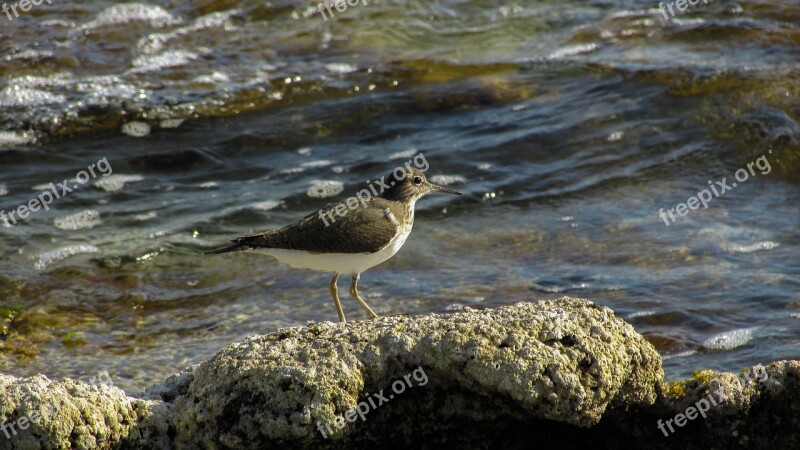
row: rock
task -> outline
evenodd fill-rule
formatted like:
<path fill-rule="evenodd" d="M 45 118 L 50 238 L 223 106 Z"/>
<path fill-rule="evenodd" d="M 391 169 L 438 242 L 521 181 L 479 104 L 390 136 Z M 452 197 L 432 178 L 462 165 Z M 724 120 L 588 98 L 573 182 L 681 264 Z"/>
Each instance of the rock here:
<path fill-rule="evenodd" d="M 585 300 L 566 298 L 444 315 L 382 317 L 373 321 L 338 323 L 311 323 L 304 327 L 288 328 L 228 346 L 209 360 L 173 376 L 134 398 L 116 388 L 70 380 L 52 381 L 43 376 L 20 378 L 0 375 L 0 449 L 226 449 L 420 447 L 577 449 L 594 448 L 619 449 L 800 448 L 800 361 L 778 362 L 734 374 L 700 371 L 690 380 L 664 384 L 660 357 L 650 344 L 610 310 Z M 708 408 L 701 402 L 716 390 L 721 393 Z M 703 405 L 703 415 L 676 420 Z"/>
<path fill-rule="evenodd" d="M 766 366 L 758 365 L 735 374 L 708 370 L 695 371 L 693 378 L 660 385 L 657 403 L 643 408 L 635 407 L 627 411 L 611 411 L 605 416 L 601 425 L 612 425 L 612 429 L 625 429 L 628 438 L 637 440 L 640 449 L 759 449 L 772 448 L 789 449 L 800 448 L 800 361 L 777 361 Z M 686 417 L 682 426 L 676 425 L 675 420 L 679 413 Z M 701 414 L 697 410 L 708 408 Z M 689 407 L 698 412 L 691 413 Z"/>
<path fill-rule="evenodd" d="M 655 401 L 657 383 L 663 378 L 659 354 L 630 325 L 615 317 L 612 311 L 583 300 L 564 298 L 559 300 L 525 303 L 485 311 L 470 310 L 456 314 L 415 317 L 395 316 L 344 324 L 326 322 L 282 330 L 231 345 L 197 368 L 187 393 L 175 399 L 173 412 L 178 448 L 190 448 L 198 443 L 211 448 L 257 449 L 289 442 L 317 447 L 326 440 L 345 441 L 365 431 L 385 438 L 390 431 L 371 426 L 378 416 L 390 426 L 422 413 L 422 405 L 450 419 L 427 421 L 414 427 L 416 433 L 433 434 L 450 429 L 462 414 L 468 421 L 543 418 L 586 427 L 598 422 L 609 403 L 648 404 Z M 391 406 L 385 406 L 342 428 L 329 427 L 372 393 L 391 390 L 392 383 L 420 367 L 431 384 L 407 389 L 414 394 L 396 394 Z"/>
<path fill-rule="evenodd" d="M 135 410 L 140 400 L 130 398 L 120 389 L 102 384 L 92 385 L 72 380 L 52 381 L 41 375 L 20 379 L 0 374 L 0 427 L 0 448 L 10 448 L 23 450 L 47 448 L 84 449 L 109 448 L 125 437 L 138 421 L 138 416 Z"/>

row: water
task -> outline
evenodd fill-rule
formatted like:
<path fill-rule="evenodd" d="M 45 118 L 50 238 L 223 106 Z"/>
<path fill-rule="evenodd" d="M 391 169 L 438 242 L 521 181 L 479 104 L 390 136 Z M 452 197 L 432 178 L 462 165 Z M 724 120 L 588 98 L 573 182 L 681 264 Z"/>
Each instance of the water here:
<path fill-rule="evenodd" d="M 446 312 L 569 295 L 583 297 L 613 308 L 661 351 L 668 380 L 686 376 L 696 369 L 736 370 L 753 364 L 798 357 L 800 321 L 800 273 L 798 189 L 800 158 L 799 5 L 758 2 L 716 2 L 666 20 L 653 1 L 513 3 L 384 1 L 352 6 L 325 21 L 312 2 L 200 1 L 129 4 L 94 0 L 45 3 L 11 21 L 0 15 L 0 206 L 7 214 L 62 182 L 73 191 L 0 232 L 0 368 L 4 373 L 88 379 L 106 370 L 116 386 L 138 391 L 248 335 L 337 317 L 327 290 L 329 274 L 294 270 L 258 254 L 200 255 L 235 236 L 278 227 L 358 191 L 416 155 L 425 155 L 433 179 L 465 192 L 464 197 L 432 196 L 418 203 L 415 230 L 395 258 L 362 274 L 361 293 L 378 314 Z M 674 208 L 718 180 L 732 183 L 741 168 L 748 179 L 681 217 Z M 357 304 L 347 297 L 343 306 L 350 320 L 365 318 Z M 673 208 L 674 223 L 658 214 Z"/>

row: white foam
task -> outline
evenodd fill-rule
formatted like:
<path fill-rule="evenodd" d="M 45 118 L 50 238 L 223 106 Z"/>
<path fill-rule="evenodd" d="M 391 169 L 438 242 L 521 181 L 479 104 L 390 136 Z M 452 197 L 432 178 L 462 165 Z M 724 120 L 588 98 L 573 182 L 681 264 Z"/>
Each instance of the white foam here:
<path fill-rule="evenodd" d="M 193 81 L 197 83 L 212 84 L 227 83 L 230 81 L 230 77 L 226 74 L 222 72 L 215 71 L 210 74 L 205 75 L 201 75 L 194 78 Z"/>
<path fill-rule="evenodd" d="M 133 219 L 137 221 L 146 221 L 157 217 L 157 215 L 158 215 L 156 211 L 149 211 L 149 212 L 141 214 L 133 215 Z"/>
<path fill-rule="evenodd" d="M 85 210 L 74 214 L 54 219 L 54 225 L 58 228 L 64 230 L 71 230 L 90 229 L 102 224 L 99 211 L 93 210 Z"/>
<path fill-rule="evenodd" d="M 63 103 L 66 98 L 62 95 L 56 95 L 44 90 L 25 87 L 18 85 L 10 85 L 0 92 L 0 107 L 24 107 Z"/>
<path fill-rule="evenodd" d="M 64 247 L 38 255 L 34 265 L 37 270 L 42 270 L 54 263 L 75 255 L 86 254 L 101 253 L 100 249 L 96 246 L 83 244 L 84 245 L 73 245 Z"/>
<path fill-rule="evenodd" d="M 140 181 L 144 180 L 144 177 L 140 175 L 132 175 L 112 174 L 94 182 L 94 186 L 104 191 L 109 192 L 119 191 L 124 187 L 126 183 Z"/>
<path fill-rule="evenodd" d="M 77 91 L 84 95 L 83 102 L 90 105 L 99 105 L 106 106 L 115 99 L 140 101 L 152 95 L 152 91 L 132 84 L 122 82 L 118 76 L 109 75 L 88 77 L 77 82 L 69 81 L 65 82 L 69 89 Z"/>
<path fill-rule="evenodd" d="M 250 207 L 254 208 L 254 209 L 266 211 L 271 210 L 279 206 L 284 203 L 282 201 L 272 200 L 266 200 L 268 201 L 257 202 L 250 204 Z"/>
<path fill-rule="evenodd" d="M 103 105 L 108 103 L 110 99 L 116 98 L 123 99 L 134 99 L 138 100 L 146 98 L 152 95 L 152 91 L 145 89 L 139 88 L 131 84 L 127 84 L 118 82 L 108 85 L 104 84 L 105 80 L 96 80 L 98 81 L 87 83 L 79 83 L 76 87 L 78 91 L 86 92 L 86 103 Z"/>
<path fill-rule="evenodd" d="M 312 186 L 308 189 L 307 194 L 309 197 L 316 198 L 321 198 L 332 197 L 337 195 L 344 191 L 344 185 L 341 181 L 327 180 L 312 180 Z"/>
<path fill-rule="evenodd" d="M 549 293 L 561 293 L 565 291 L 564 287 L 556 286 L 548 286 L 542 285 L 538 283 L 533 282 L 531 285 L 532 288 L 542 292 Z"/>
<path fill-rule="evenodd" d="M 5 146 L 22 145 L 29 144 L 35 142 L 35 137 L 34 133 L 25 132 L 5 131 L 0 131 L 0 146 Z"/>
<path fill-rule="evenodd" d="M 633 318 L 640 317 L 644 317 L 651 316 L 655 314 L 655 311 L 649 310 L 645 310 L 643 311 L 636 311 L 631 313 L 625 317 L 625 318 L 629 320 Z"/>
<path fill-rule="evenodd" d="M 308 168 L 324 167 L 333 164 L 333 161 L 327 160 L 315 160 L 317 161 L 312 161 L 304 163 L 301 164 L 301 167 Z"/>
<path fill-rule="evenodd" d="M 133 137 L 142 137 L 146 136 L 150 134 L 151 129 L 150 125 L 144 122 L 132 121 L 133 122 L 128 122 L 122 125 L 121 130 L 122 133 Z"/>
<path fill-rule="evenodd" d="M 733 253 L 750 253 L 763 250 L 771 250 L 778 247 L 780 244 L 776 242 L 770 241 L 762 241 L 749 245 L 743 246 L 743 245 L 728 243 L 722 245 L 722 248 L 727 251 Z"/>
<path fill-rule="evenodd" d="M 389 160 L 411 158 L 416 155 L 419 151 L 413 148 L 408 150 L 393 153 L 388 156 Z"/>
<path fill-rule="evenodd" d="M 458 175 L 435 175 L 429 178 L 432 183 L 437 184 L 443 185 L 460 184 L 465 184 L 467 180 L 465 177 Z"/>
<path fill-rule="evenodd" d="M 134 3 L 122 3 L 107 8 L 99 13 L 95 19 L 81 26 L 80 29 L 90 29 L 112 25 L 118 25 L 133 22 L 145 22 L 154 27 L 158 28 L 181 23 L 181 19 L 175 17 L 163 8 L 159 6 Z"/>
<path fill-rule="evenodd" d="M 330 72 L 340 74 L 345 74 L 354 72 L 359 69 L 354 65 L 343 63 L 330 63 L 325 65 L 326 69 Z"/>
<path fill-rule="evenodd" d="M 691 356 L 698 353 L 696 350 L 686 350 L 684 351 L 669 355 L 664 355 L 662 356 L 662 360 L 666 360 L 674 358 L 679 358 Z"/>
<path fill-rule="evenodd" d="M 228 11 L 211 13 L 207 15 L 199 17 L 186 26 L 181 27 L 166 33 L 154 33 L 139 40 L 137 47 L 142 54 L 155 54 L 163 49 L 166 42 L 180 36 L 192 34 L 203 29 L 222 26 L 226 29 L 232 29 L 235 27 L 229 20 L 231 16 L 239 13 L 239 10 L 230 10 Z"/>
<path fill-rule="evenodd" d="M 53 57 L 53 52 L 49 51 L 39 51 L 31 49 L 28 49 L 21 52 L 8 55 L 3 58 L 7 61 L 22 59 L 26 59 L 33 60 L 43 58 Z"/>
<path fill-rule="evenodd" d="M 757 329 L 756 327 L 733 330 L 721 333 L 710 338 L 703 342 L 703 346 L 707 348 L 718 350 L 728 350 L 742 346 L 749 342 L 753 337 L 753 331 Z"/>
<path fill-rule="evenodd" d="M 597 44 L 593 43 L 586 44 L 579 44 L 567 46 L 561 48 L 548 55 L 548 59 L 560 59 L 566 57 L 592 52 L 597 49 Z"/>
<path fill-rule="evenodd" d="M 156 71 L 168 67 L 172 67 L 184 65 L 198 58 L 198 54 L 194 52 L 183 50 L 171 50 L 160 54 L 154 55 L 143 55 L 135 58 L 131 64 L 136 68 L 131 72 L 145 72 Z"/>
<path fill-rule="evenodd" d="M 8 80 L 6 84 L 8 86 L 18 86 L 30 88 L 41 88 L 64 87 L 70 87 L 75 80 L 75 77 L 71 74 L 67 72 L 59 72 L 46 76 L 27 75 L 15 77 Z"/>

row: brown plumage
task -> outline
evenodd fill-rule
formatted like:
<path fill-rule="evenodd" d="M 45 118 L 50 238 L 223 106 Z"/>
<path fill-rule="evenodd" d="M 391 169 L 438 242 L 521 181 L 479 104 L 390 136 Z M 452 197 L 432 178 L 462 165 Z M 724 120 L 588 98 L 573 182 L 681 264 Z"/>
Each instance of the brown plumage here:
<path fill-rule="evenodd" d="M 401 218 L 410 215 L 413 224 L 413 213 L 401 202 L 391 201 L 378 197 L 372 197 L 366 200 L 366 209 L 360 202 L 356 210 L 349 211 L 340 218 L 334 211 L 336 206 L 345 202 L 330 205 L 323 209 L 323 216 L 330 211 L 335 223 L 328 219 L 328 226 L 321 218 L 318 212 L 313 213 L 282 228 L 239 238 L 231 241 L 235 244 L 210 252 L 217 253 L 251 250 L 262 248 L 276 248 L 307 251 L 314 253 L 374 253 L 386 246 L 397 233 Z M 386 208 L 398 219 L 394 223 L 387 217 Z"/>
<path fill-rule="evenodd" d="M 415 201 L 430 192 L 456 192 L 428 183 L 422 172 L 412 168 L 411 173 L 402 179 L 396 179 L 391 173 L 386 183 L 391 186 L 378 197 L 370 197 L 365 201 L 366 207 L 359 203 L 357 209 L 350 211 L 346 205 L 346 200 L 326 206 L 322 211 L 323 216 L 332 216 L 335 222 L 329 219 L 325 223 L 318 212 L 312 213 L 282 228 L 253 235 L 243 236 L 233 240 L 231 245 L 210 251 L 205 254 L 214 254 L 270 248 L 300 250 L 316 253 L 374 253 L 386 246 L 397 234 L 400 226 L 408 219 L 413 226 L 413 210 Z M 343 216 L 338 216 L 334 211 L 341 204 L 346 212 Z M 421 178 L 422 182 L 419 186 L 414 184 L 414 178 Z"/>

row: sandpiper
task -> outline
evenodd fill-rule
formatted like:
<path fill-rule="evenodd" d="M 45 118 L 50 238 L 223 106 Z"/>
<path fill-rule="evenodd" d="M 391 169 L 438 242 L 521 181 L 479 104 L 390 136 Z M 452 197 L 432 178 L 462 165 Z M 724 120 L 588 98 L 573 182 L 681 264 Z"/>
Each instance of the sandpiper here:
<path fill-rule="evenodd" d="M 335 221 L 325 220 L 325 217 L 334 218 L 333 211 L 342 211 L 344 201 L 326 206 L 319 214 L 313 213 L 282 228 L 235 239 L 231 245 L 205 253 L 214 254 L 253 250 L 275 257 L 279 261 L 296 268 L 305 268 L 320 271 L 334 272 L 329 287 L 341 323 L 346 321 L 338 294 L 338 278 L 340 274 L 352 274 L 350 293 L 371 318 L 378 317 L 359 295 L 357 284 L 362 272 L 391 258 L 404 244 L 413 226 L 415 202 L 428 193 L 440 192 L 462 195 L 457 191 L 430 183 L 422 172 L 413 168 L 408 168 L 401 174 L 392 173 L 388 178 L 387 188 L 379 195 L 360 200 L 360 205 L 345 215 L 339 214 Z"/>

